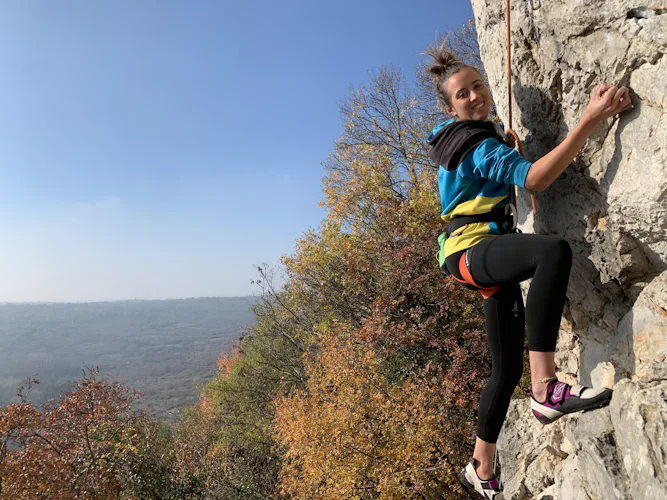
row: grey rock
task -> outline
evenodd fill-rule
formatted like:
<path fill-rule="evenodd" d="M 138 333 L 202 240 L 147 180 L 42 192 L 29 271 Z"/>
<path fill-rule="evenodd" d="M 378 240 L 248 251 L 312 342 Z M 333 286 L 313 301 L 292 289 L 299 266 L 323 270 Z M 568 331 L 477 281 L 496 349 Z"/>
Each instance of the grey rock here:
<path fill-rule="evenodd" d="M 539 213 L 531 213 L 528 192 L 519 191 L 520 228 L 525 232 L 562 235 L 572 245 L 573 259 L 566 310 L 556 353 L 559 377 L 571 383 L 577 381 L 616 386 L 610 408 L 564 418 L 544 428 L 532 417 L 527 401 L 513 401 L 498 444 L 502 464 L 506 498 L 560 498 L 570 500 L 597 498 L 641 499 L 666 498 L 667 437 L 665 430 L 667 403 L 667 149 L 667 7 L 624 0 L 592 0 L 585 2 L 569 0 L 511 1 L 512 28 L 512 126 L 523 139 L 527 159 L 536 160 L 554 148 L 578 123 L 594 90 L 602 83 L 629 85 L 634 109 L 599 125 L 573 163 L 547 191 L 537 194 Z M 472 0 L 481 53 L 499 115 L 508 127 L 505 0 Z"/>
<path fill-rule="evenodd" d="M 501 460 L 505 497 L 509 499 L 529 498 L 540 493 L 554 483 L 557 467 L 568 455 L 563 446 L 564 442 L 564 427 L 565 421 L 561 420 L 547 426 L 543 426 L 533 417 L 528 399 L 512 400 L 508 413 L 505 424 L 499 438 L 498 445 Z"/>
<path fill-rule="evenodd" d="M 610 343 L 614 348 L 612 354 L 617 365 L 637 378 L 646 378 L 653 362 L 664 362 L 667 352 L 667 272 L 663 272 L 641 291 L 632 308 L 620 322 L 616 333 Z"/>
<path fill-rule="evenodd" d="M 618 450 L 622 460 L 620 464 L 627 472 L 629 490 L 632 499 L 667 499 L 667 379 L 648 382 L 636 382 L 625 380 L 617 384 L 614 397 L 609 409 L 618 445 Z"/>
<path fill-rule="evenodd" d="M 590 497 L 594 498 L 604 492 L 604 498 L 624 500 L 628 497 L 625 474 L 617 456 L 615 433 L 608 407 L 596 411 L 569 416 L 565 431 L 568 441 L 573 444 L 575 451 L 571 455 L 577 458 L 577 472 L 581 486 Z M 565 498 L 569 497 L 561 492 L 561 496 Z"/>

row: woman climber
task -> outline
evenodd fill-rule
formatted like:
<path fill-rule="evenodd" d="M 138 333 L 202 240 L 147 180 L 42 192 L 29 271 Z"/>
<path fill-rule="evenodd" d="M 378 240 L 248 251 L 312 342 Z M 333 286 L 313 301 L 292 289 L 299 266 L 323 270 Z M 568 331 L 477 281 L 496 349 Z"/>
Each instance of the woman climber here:
<path fill-rule="evenodd" d="M 476 445 L 470 462 L 461 472 L 461 483 L 488 499 L 501 499 L 502 495 L 493 470 L 493 460 L 497 439 L 508 409 L 511 396 L 521 377 L 523 368 L 524 328 L 527 323 L 531 384 L 530 395 L 532 412 L 543 425 L 549 423 L 568 413 L 608 406 L 613 392 L 609 389 L 594 389 L 557 381 L 554 356 L 561 317 L 565 301 L 572 258 L 570 244 L 558 237 L 532 234 L 518 234 L 507 208 L 512 184 L 542 192 L 566 169 L 599 123 L 632 107 L 628 88 L 602 85 L 593 93 L 581 120 L 560 145 L 532 164 L 506 144 L 502 130 L 488 120 L 492 102 L 489 90 L 477 70 L 462 63 L 441 48 L 433 47 L 427 52 L 434 60 L 428 69 L 433 78 L 439 104 L 454 118 L 435 127 L 428 140 L 431 147 L 430 157 L 439 167 L 438 181 L 442 207 L 442 219 L 448 224 L 446 234 L 440 237 L 442 270 L 456 279 L 483 292 L 487 335 L 492 359 L 492 373 L 479 402 Z M 532 282 L 528 292 L 525 310 L 519 283 L 530 278 Z"/>

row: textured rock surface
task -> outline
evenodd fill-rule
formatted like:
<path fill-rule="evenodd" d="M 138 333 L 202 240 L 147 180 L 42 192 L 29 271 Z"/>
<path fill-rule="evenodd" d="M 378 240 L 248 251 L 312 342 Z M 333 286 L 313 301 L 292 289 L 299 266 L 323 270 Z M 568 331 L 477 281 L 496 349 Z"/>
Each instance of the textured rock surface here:
<path fill-rule="evenodd" d="M 666 373 L 659 375 L 651 371 L 652 382 L 625 379 L 617 383 L 611 407 L 581 414 L 567 416 L 548 426 L 543 426 L 533 418 L 527 400 L 513 400 L 498 445 L 500 451 L 505 497 L 513 500 L 539 498 L 568 500 L 589 499 L 667 499 L 667 380 Z"/>
<path fill-rule="evenodd" d="M 626 498 L 641 499 L 667 499 L 667 380 L 665 376 L 663 363 L 663 373 L 659 376 L 652 376 L 653 382 L 635 383 L 625 379 L 617 384 L 613 401 L 610 407 L 612 421 L 618 446 L 618 454 L 622 461 L 620 467 L 626 472 L 629 494 Z"/>
<path fill-rule="evenodd" d="M 667 88 L 667 3 L 620 0 L 512 0 L 513 127 L 523 139 L 526 156 L 533 161 L 552 149 L 577 125 L 592 92 L 602 83 L 629 85 L 634 109 L 599 126 L 571 167 L 546 192 L 537 194 L 539 214 L 531 214 L 527 192 L 519 192 L 521 227 L 525 232 L 562 235 L 571 243 L 574 258 L 565 316 L 558 345 L 557 361 L 561 379 L 608 386 L 617 383 L 610 408 L 566 418 L 543 429 L 532 417 L 524 400 L 513 402 L 499 445 L 507 498 L 581 499 L 598 498 L 640 499 L 667 498 L 667 380 L 664 360 L 667 353 L 667 115 L 665 111 Z M 472 0 L 482 56 L 501 119 L 508 125 L 505 0 Z"/>

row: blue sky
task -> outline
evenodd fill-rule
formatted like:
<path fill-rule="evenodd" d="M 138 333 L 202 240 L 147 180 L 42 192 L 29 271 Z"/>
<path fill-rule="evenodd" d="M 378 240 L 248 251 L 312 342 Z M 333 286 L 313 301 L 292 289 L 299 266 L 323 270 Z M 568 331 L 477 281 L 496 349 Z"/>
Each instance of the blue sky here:
<path fill-rule="evenodd" d="M 81 301 L 247 295 L 258 291 L 249 281 L 257 277 L 253 265 L 277 263 L 281 255 L 292 253 L 296 238 L 310 227 L 317 227 L 325 213 L 320 209 L 322 162 L 342 131 L 337 104 L 351 86 L 367 83 L 369 71 L 386 64 L 399 66 L 411 77 L 420 54 L 436 35 L 460 27 L 472 13 L 469 2 L 383 1 L 184 1 L 69 1 L 5 2 L 0 24 L 0 301 Z"/>

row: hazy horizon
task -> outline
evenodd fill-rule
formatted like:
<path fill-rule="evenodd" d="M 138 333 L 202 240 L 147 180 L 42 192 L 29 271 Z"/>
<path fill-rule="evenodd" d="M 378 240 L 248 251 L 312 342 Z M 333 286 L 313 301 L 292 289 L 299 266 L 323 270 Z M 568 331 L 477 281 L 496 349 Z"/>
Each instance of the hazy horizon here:
<path fill-rule="evenodd" d="M 163 299 L 143 298 L 132 298 L 105 300 L 75 301 L 0 301 L 0 305 L 38 305 L 61 304 L 100 304 L 122 302 L 131 302 L 172 301 L 187 300 L 210 299 L 228 299 L 259 298 L 259 295 L 250 294 L 246 295 L 207 296 L 187 297 L 168 297 Z"/>
<path fill-rule="evenodd" d="M 37 405 L 56 397 L 75 380 L 79 379 L 89 368 L 99 367 L 101 376 L 118 380 L 145 394 L 139 406 L 149 409 L 162 418 L 175 415 L 180 408 L 194 403 L 198 399 L 200 385 L 212 380 L 217 368 L 216 361 L 223 352 L 230 354 L 234 345 L 255 320 L 250 307 L 259 301 L 252 297 L 200 298 L 169 300 L 121 301 L 94 303 L 30 303 L 0 305 L 0 407 L 16 400 L 16 388 L 28 378 L 36 378 L 41 382 L 31 389 L 30 400 Z"/>

